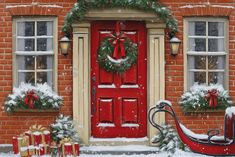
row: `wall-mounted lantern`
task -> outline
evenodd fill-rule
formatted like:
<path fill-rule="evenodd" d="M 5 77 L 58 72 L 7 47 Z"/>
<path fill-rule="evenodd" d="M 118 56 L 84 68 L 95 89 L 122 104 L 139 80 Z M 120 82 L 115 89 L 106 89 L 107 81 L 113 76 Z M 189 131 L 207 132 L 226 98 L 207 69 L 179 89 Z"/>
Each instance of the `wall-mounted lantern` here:
<path fill-rule="evenodd" d="M 172 37 L 170 40 L 170 51 L 171 55 L 177 55 L 179 51 L 179 46 L 181 42 L 181 40 L 180 40 L 176 37 Z"/>
<path fill-rule="evenodd" d="M 61 43 L 59 43 L 60 45 L 61 54 L 65 55 L 64 56 L 68 55 L 69 50 L 71 42 L 71 40 L 67 37 L 65 36 L 61 38 L 59 42 Z"/>

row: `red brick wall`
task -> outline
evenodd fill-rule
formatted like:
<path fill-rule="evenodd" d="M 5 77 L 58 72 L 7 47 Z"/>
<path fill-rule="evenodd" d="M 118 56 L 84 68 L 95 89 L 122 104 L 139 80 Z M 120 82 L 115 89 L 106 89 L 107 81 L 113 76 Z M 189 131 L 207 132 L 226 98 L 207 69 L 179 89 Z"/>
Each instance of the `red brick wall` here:
<path fill-rule="evenodd" d="M 50 16 L 50 15 L 58 17 L 58 39 L 60 39 L 63 34 L 61 31 L 65 15 L 67 14 L 76 0 L 36 0 L 2 0 L 0 3 L 0 103 L 2 108 L 6 98 L 8 94 L 12 92 L 12 20 L 13 16 L 20 16 L 35 15 Z M 0 143 L 11 143 L 11 139 L 13 135 L 19 134 L 27 130 L 31 125 L 36 124 L 41 124 L 47 126 L 53 122 L 58 113 L 14 113 L 11 115 L 7 115 L 1 107 L 0 116 Z M 58 91 L 60 95 L 64 97 L 64 104 L 61 110 L 61 112 L 67 115 L 72 115 L 72 55 L 71 51 L 69 55 L 65 57 L 59 53 L 58 58 Z M 42 7 L 32 4 L 32 1 L 41 5 L 58 5 L 64 7 L 62 8 Z M 6 8 L 6 6 L 12 5 L 32 5 L 31 7 L 26 7 Z"/>
<path fill-rule="evenodd" d="M 12 92 L 12 17 L 15 16 L 39 15 L 48 16 L 52 15 L 58 17 L 58 39 L 63 35 L 61 31 L 64 18 L 76 0 L 2 0 L 0 4 L 0 103 L 2 107 L 8 94 Z M 166 57 L 166 99 L 173 101 L 174 108 L 182 123 L 191 129 L 197 132 L 205 132 L 209 129 L 217 128 L 222 129 L 223 125 L 223 117 L 224 113 L 215 113 L 205 114 L 185 115 L 183 114 L 178 103 L 180 97 L 183 92 L 183 48 L 182 50 L 183 44 L 181 44 L 180 54 L 175 57 L 169 55 L 169 40 L 166 35 L 165 59 Z M 183 9 L 179 6 L 200 4 L 204 4 L 204 1 L 194 0 L 189 1 L 187 0 L 161 0 L 166 6 L 170 7 L 179 23 L 179 32 L 177 35 L 183 42 L 183 16 L 226 16 L 229 20 L 229 88 L 231 96 L 235 97 L 235 50 L 235 13 L 232 9 L 217 7 L 212 7 L 209 5 L 204 8 Z M 41 124 L 48 126 L 54 119 L 57 114 L 55 113 L 29 113 L 15 113 L 9 116 L 1 108 L 0 115 L 0 143 L 11 143 L 11 139 L 13 135 L 19 134 L 28 129 L 29 126 L 33 124 Z M 58 59 L 58 93 L 64 97 L 64 105 L 61 110 L 62 113 L 72 115 L 72 52 L 66 57 L 59 54 Z M 211 5 L 225 5 L 230 6 L 234 5 L 232 0 L 210 0 Z M 64 8 L 46 8 L 37 6 L 36 3 L 41 5 L 48 4 L 61 6 Z M 32 7 L 25 7 L 11 8 L 6 9 L 6 5 L 25 5 L 23 4 L 32 5 Z M 166 118 L 170 121 L 169 117 Z"/>

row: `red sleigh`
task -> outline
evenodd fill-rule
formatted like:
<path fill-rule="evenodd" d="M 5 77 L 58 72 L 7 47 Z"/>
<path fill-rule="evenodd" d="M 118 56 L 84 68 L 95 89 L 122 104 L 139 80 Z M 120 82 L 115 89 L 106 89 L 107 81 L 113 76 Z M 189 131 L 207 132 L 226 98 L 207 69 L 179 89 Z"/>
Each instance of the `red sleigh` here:
<path fill-rule="evenodd" d="M 191 131 L 179 122 L 177 117 L 171 106 L 171 103 L 168 101 L 159 101 L 156 106 L 150 108 L 148 116 L 149 121 L 152 126 L 153 126 L 160 131 L 159 132 L 162 136 L 163 139 L 163 132 L 162 134 L 163 127 L 156 123 L 155 119 L 157 119 L 155 117 L 158 113 L 163 112 L 170 114 L 174 119 L 176 125 L 176 129 L 178 133 L 179 137 L 183 143 L 187 145 L 192 151 L 197 153 L 209 155 L 222 156 L 235 155 L 235 116 L 232 111 L 235 111 L 235 107 L 230 107 L 226 110 L 224 126 L 225 124 L 225 127 L 224 136 L 216 136 L 219 134 L 219 130 L 212 130 L 208 131 L 207 135 L 201 134 L 197 134 Z M 160 142 L 161 138 L 156 141 L 156 142 Z"/>

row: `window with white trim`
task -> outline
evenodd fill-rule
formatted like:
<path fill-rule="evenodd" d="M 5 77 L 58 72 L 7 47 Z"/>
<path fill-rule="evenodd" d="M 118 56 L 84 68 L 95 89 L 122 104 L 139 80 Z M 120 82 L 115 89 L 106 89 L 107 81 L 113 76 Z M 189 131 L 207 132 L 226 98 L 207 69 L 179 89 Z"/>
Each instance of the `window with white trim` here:
<path fill-rule="evenodd" d="M 15 61 L 14 65 L 15 67 L 15 75 L 14 77 L 15 85 L 19 85 L 21 82 L 30 83 L 34 85 L 40 83 L 47 83 L 52 87 L 54 87 L 54 67 L 55 67 L 54 63 L 55 49 L 54 36 L 55 32 L 54 27 L 55 27 L 55 23 L 54 19 L 42 18 L 33 18 L 35 19 L 29 18 L 29 19 L 25 18 L 23 19 L 15 20 L 15 33 L 15 55 L 14 53 Z"/>
<path fill-rule="evenodd" d="M 187 87 L 190 88 L 194 83 L 205 84 L 209 85 L 218 83 L 224 85 L 226 81 L 226 58 L 227 54 L 226 49 L 227 45 L 226 38 L 226 20 L 223 19 L 219 20 L 220 19 L 214 20 L 209 18 L 207 19 L 198 18 L 198 19 L 187 20 L 187 31 L 186 35 L 187 43 L 186 49 L 187 53 Z"/>

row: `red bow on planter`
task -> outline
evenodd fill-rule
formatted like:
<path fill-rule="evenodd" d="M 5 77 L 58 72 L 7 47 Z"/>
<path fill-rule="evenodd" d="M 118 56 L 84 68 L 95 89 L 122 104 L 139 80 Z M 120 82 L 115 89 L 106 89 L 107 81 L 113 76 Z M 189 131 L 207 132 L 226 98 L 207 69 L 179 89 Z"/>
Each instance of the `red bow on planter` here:
<path fill-rule="evenodd" d="M 34 101 L 39 100 L 39 98 L 33 90 L 27 92 L 24 100 L 24 104 L 28 105 L 30 109 L 31 108 L 34 108 Z"/>
<path fill-rule="evenodd" d="M 126 56 L 125 53 L 124 43 L 126 38 L 127 38 L 126 34 L 122 33 L 121 34 L 120 28 L 120 24 L 118 21 L 116 24 L 116 28 L 115 32 L 116 30 L 115 34 L 117 35 L 109 34 L 108 35 L 108 36 L 112 42 L 114 46 L 113 58 L 117 59 L 118 57 L 119 51 L 121 55 L 121 57 L 125 57 Z"/>
<path fill-rule="evenodd" d="M 212 107 L 216 107 L 218 104 L 217 98 L 218 94 L 218 91 L 215 89 L 211 89 L 213 90 L 209 90 L 207 96 L 206 94 L 206 99 L 209 100 L 209 106 Z"/>

